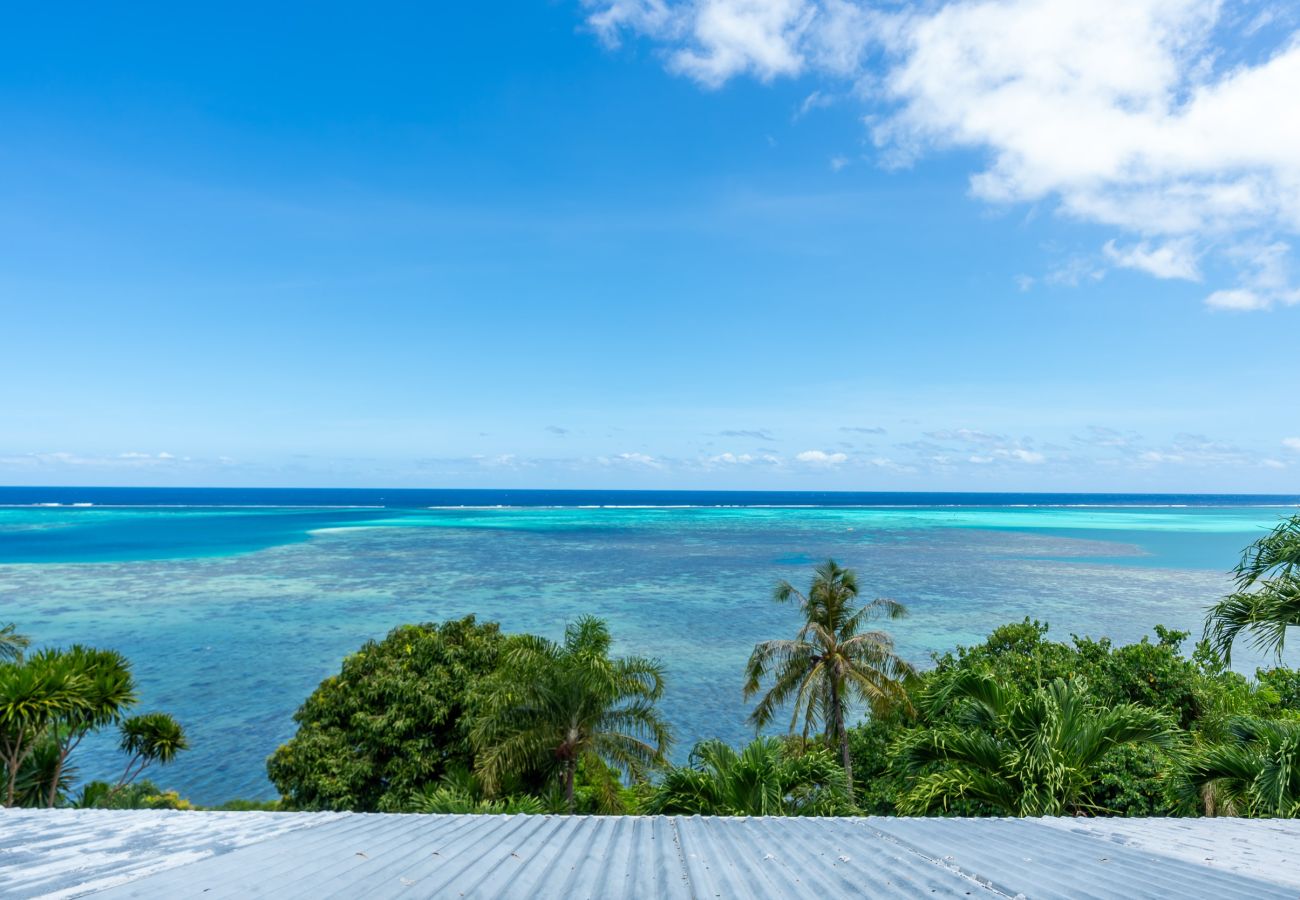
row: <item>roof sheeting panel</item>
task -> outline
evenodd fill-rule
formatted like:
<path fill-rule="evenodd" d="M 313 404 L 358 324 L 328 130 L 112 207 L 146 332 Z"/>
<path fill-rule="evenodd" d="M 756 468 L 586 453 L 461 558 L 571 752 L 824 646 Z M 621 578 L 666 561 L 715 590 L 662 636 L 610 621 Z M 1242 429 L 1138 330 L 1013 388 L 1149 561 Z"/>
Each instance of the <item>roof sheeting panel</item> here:
<path fill-rule="evenodd" d="M 1121 820 L 613 817 L 0 811 L 0 896 L 75 896 L 102 891 L 104 897 L 406 897 L 411 896 L 629 898 L 936 896 L 1071 897 L 1295 897 L 1298 874 L 1286 861 L 1300 858 L 1300 822 L 1245 822 L 1238 820 Z M 1226 846 L 1212 862 L 1197 856 L 1226 836 Z"/>

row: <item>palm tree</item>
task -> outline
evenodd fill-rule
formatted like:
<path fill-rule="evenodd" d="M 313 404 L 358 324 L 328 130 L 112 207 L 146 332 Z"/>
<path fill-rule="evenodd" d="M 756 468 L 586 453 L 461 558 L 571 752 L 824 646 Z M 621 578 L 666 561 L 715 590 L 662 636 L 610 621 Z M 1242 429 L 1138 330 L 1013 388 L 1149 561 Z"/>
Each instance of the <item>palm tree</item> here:
<path fill-rule="evenodd" d="M 0 628 L 0 663 L 14 663 L 21 662 L 24 650 L 30 645 L 30 638 L 16 632 L 16 624 L 11 623 Z"/>
<path fill-rule="evenodd" d="M 851 789 L 852 771 L 845 710 L 850 700 L 864 701 L 875 713 L 909 705 L 905 684 L 915 673 L 913 667 L 894 652 L 894 641 L 886 631 L 864 630 L 870 621 L 880 617 L 896 619 L 906 616 L 905 606 L 890 599 L 876 599 L 858 606 L 859 590 L 855 573 L 830 560 L 816 567 L 812 584 L 806 595 L 784 580 L 775 587 L 774 600 L 782 603 L 797 602 L 805 622 L 793 640 L 770 640 L 756 645 L 748 662 L 744 693 L 746 700 L 761 690 L 763 681 L 770 676 L 772 683 L 749 717 L 758 730 L 768 725 L 783 706 L 792 705 L 790 732 L 794 734 L 802 717 L 804 738 L 821 722 L 827 743 L 838 744 L 843 766 Z"/>
<path fill-rule="evenodd" d="M 557 774 L 562 784 L 566 807 L 571 814 L 575 805 L 574 784 L 580 761 L 587 760 L 589 770 L 610 773 L 602 788 L 610 799 L 618 789 L 610 767 L 633 778 L 664 764 L 671 733 L 655 706 L 663 692 L 664 670 L 658 661 L 640 657 L 609 659 L 610 634 L 603 620 L 585 616 L 567 627 L 563 645 L 530 635 L 516 637 L 497 672 L 485 682 L 480 711 L 471 725 L 471 739 L 477 754 L 476 771 L 489 794 L 497 792 L 506 778 L 530 773 Z"/>
<path fill-rule="evenodd" d="M 124 772 L 110 793 L 115 794 L 130 784 L 150 765 L 171 763 L 178 753 L 189 748 L 188 739 L 182 727 L 171 715 L 160 712 L 152 712 L 131 717 L 122 721 L 119 727 L 121 738 L 119 747 L 129 757 Z"/>
<path fill-rule="evenodd" d="M 991 675 L 966 671 L 956 675 L 951 682 L 924 698 L 925 711 L 934 715 L 958 703 L 956 722 L 938 728 L 917 730 L 906 739 L 900 760 L 918 778 L 898 806 L 904 815 L 924 814 L 966 798 L 1010 815 L 1025 816 L 1063 815 L 1088 808 L 1086 794 L 1102 774 L 1102 760 L 1110 749 L 1126 745 L 1172 748 L 1177 740 L 1177 727 L 1165 715 L 1133 703 L 1103 708 L 1090 701 L 1085 681 L 1057 679 L 1022 697 Z"/>
<path fill-rule="evenodd" d="M 1252 643 L 1261 650 L 1281 656 L 1288 626 L 1300 626 L 1300 516 L 1293 516 L 1278 524 L 1271 532 L 1247 547 L 1234 571 L 1237 590 L 1211 608 L 1206 618 L 1205 637 L 1225 663 L 1230 663 L 1234 640 L 1244 631 L 1252 633 Z"/>
<path fill-rule="evenodd" d="M 1197 810 L 1203 803 L 1206 814 L 1246 815 L 1266 817 L 1300 817 L 1300 722 L 1289 720 L 1263 720 L 1240 717 L 1229 723 L 1230 742 L 1210 747 L 1188 763 L 1179 782 L 1184 806 Z"/>
<path fill-rule="evenodd" d="M 688 766 L 672 768 L 655 789 L 645 811 L 651 814 L 744 816 L 845 815 L 854 812 L 846 774 L 829 750 L 815 749 L 799 754 L 789 743 L 774 737 L 757 738 L 740 752 L 718 739 L 699 742 L 692 751 Z"/>

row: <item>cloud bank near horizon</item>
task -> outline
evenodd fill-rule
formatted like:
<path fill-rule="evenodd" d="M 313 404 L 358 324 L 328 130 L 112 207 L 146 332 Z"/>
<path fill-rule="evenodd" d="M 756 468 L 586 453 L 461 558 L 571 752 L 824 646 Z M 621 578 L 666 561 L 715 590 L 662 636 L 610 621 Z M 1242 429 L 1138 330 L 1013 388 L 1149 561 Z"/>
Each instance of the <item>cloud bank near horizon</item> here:
<path fill-rule="evenodd" d="M 1240 0 L 951 0 L 906 6 L 845 0 L 583 0 L 587 25 L 610 48 L 631 38 L 649 40 L 661 50 L 667 70 L 714 90 L 737 78 L 809 78 L 819 83 L 802 111 L 826 105 L 836 93 L 860 102 L 875 161 L 889 167 L 909 166 L 929 154 L 955 149 L 979 152 L 987 162 L 970 176 L 971 195 L 995 206 L 1047 204 L 1067 219 L 1115 231 L 1097 252 L 1097 265 L 1204 284 L 1209 308 L 1252 312 L 1300 303 L 1292 251 L 1300 226 L 1300 117 L 1293 113 L 1300 86 L 1300 12 L 1286 4 Z"/>

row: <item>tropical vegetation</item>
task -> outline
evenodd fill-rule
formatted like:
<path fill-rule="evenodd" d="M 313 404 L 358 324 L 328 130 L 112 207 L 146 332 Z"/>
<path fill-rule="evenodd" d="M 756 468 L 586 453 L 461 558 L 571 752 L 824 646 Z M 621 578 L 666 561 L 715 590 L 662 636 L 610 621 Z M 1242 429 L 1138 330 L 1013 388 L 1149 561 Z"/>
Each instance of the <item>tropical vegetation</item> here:
<path fill-rule="evenodd" d="M 750 715 L 757 730 L 766 727 L 784 706 L 791 709 L 790 732 L 800 729 L 804 739 L 821 724 L 826 744 L 838 747 L 846 779 L 852 786 L 852 766 L 847 727 L 849 704 L 858 699 L 876 714 L 911 705 L 904 684 L 915 675 L 913 667 L 895 653 L 892 636 L 882 631 L 864 629 L 875 618 L 899 619 L 907 615 L 904 605 L 882 597 L 858 606 L 859 589 L 855 573 L 830 560 L 817 567 L 809 590 L 803 594 L 787 581 L 778 582 L 773 597 L 779 603 L 797 603 L 803 622 L 794 640 L 769 640 L 756 645 L 747 665 L 744 692 L 746 699 L 759 692 L 765 679 L 772 682 Z"/>
<path fill-rule="evenodd" d="M 1246 634 L 1257 648 L 1280 656 L 1284 648 L 1287 627 L 1300 626 L 1300 515 L 1283 520 L 1272 531 L 1249 546 L 1234 571 L 1237 589 L 1211 608 L 1206 621 L 1206 636 L 1215 652 L 1230 663 L 1233 646 L 1238 637 Z"/>
<path fill-rule="evenodd" d="M 160 712 L 128 715 L 138 701 L 129 661 L 118 652 L 75 645 L 65 649 L 43 648 L 29 654 L 30 640 L 17 632 L 16 625 L 8 624 L 0 629 L 0 780 L 5 806 L 56 806 L 74 801 L 70 795 L 76 771 L 70 757 L 88 736 L 111 727 L 119 730 L 120 748 L 127 758 L 126 768 L 115 784 L 91 782 L 82 792 L 78 805 L 103 805 L 119 796 L 150 766 L 167 764 L 189 746 L 184 730 L 170 715 Z"/>
<path fill-rule="evenodd" d="M 693 748 L 687 765 L 669 769 L 653 789 L 643 809 L 646 813 L 730 816 L 847 815 L 855 810 L 845 769 L 838 763 L 835 753 L 823 747 L 808 747 L 800 741 L 761 736 L 740 751 L 717 739 L 702 741 Z"/>
<path fill-rule="evenodd" d="M 479 713 L 473 718 L 471 736 L 477 756 L 476 769 L 489 793 L 495 792 L 509 777 L 532 773 L 561 784 L 568 812 L 575 811 L 575 789 L 579 763 L 587 762 L 590 771 L 603 773 L 603 804 L 609 812 L 621 808 L 616 773 L 639 780 L 665 764 L 672 736 L 656 705 L 664 689 L 663 667 L 658 661 L 642 657 L 610 658 L 611 636 L 604 621 L 586 616 L 567 627 L 562 645 L 534 636 L 525 636 L 506 651 L 504 664 L 484 683 Z"/>
<path fill-rule="evenodd" d="M 567 625 L 562 641 L 503 632 L 498 624 L 468 618 L 394 628 L 383 640 L 367 642 L 319 685 L 296 712 L 297 733 L 268 759 L 268 774 L 282 796 L 276 801 L 233 801 L 225 808 L 480 813 L 775 815 L 1215 815 L 1300 817 L 1300 671 L 1273 664 L 1248 678 L 1228 666 L 1233 645 L 1243 634 L 1267 653 L 1281 654 L 1300 577 L 1300 516 L 1285 521 L 1244 552 L 1232 593 L 1208 612 L 1204 637 L 1184 652 L 1190 634 L 1155 625 L 1153 634 L 1127 646 L 1089 637 L 1051 638 L 1046 624 L 1030 619 L 997 627 L 983 641 L 938 655 L 920 672 L 904 661 L 877 622 L 901 619 L 907 608 L 892 599 L 862 600 L 856 574 L 830 560 L 816 567 L 806 591 L 781 580 L 773 597 L 794 609 L 792 637 L 758 641 L 734 687 L 753 702 L 754 740 L 739 748 L 718 740 L 698 741 L 683 762 L 671 762 L 672 733 L 660 709 L 668 676 L 658 659 L 616 655 L 607 623 L 587 616 Z M 142 776 L 174 760 L 189 744 L 184 730 L 165 713 L 132 714 L 138 697 L 128 661 L 115 652 L 79 646 L 31 651 L 29 641 L 10 625 L 0 628 L 0 789 L 6 805 L 188 809 L 189 802 Z M 76 750 L 89 735 L 114 730 L 125 762 L 119 778 L 77 786 Z"/>

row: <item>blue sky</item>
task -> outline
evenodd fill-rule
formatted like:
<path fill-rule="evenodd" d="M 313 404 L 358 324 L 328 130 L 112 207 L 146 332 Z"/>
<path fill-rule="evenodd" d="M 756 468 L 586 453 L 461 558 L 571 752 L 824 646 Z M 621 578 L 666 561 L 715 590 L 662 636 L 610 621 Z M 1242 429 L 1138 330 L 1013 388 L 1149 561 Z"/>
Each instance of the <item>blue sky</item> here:
<path fill-rule="evenodd" d="M 1084 5 L 1041 0 L 872 7 L 843 0 L 593 0 L 506 4 L 320 4 L 275 10 L 233 3 L 207 12 L 173 4 L 34 6 L 12 12 L 0 39 L 0 314 L 0 483 L 1041 490 L 1295 491 L 1300 467 L 1299 316 L 1289 248 L 1300 223 L 1300 119 L 1285 112 L 1300 92 L 1300 54 L 1288 5 L 1170 0 Z"/>

